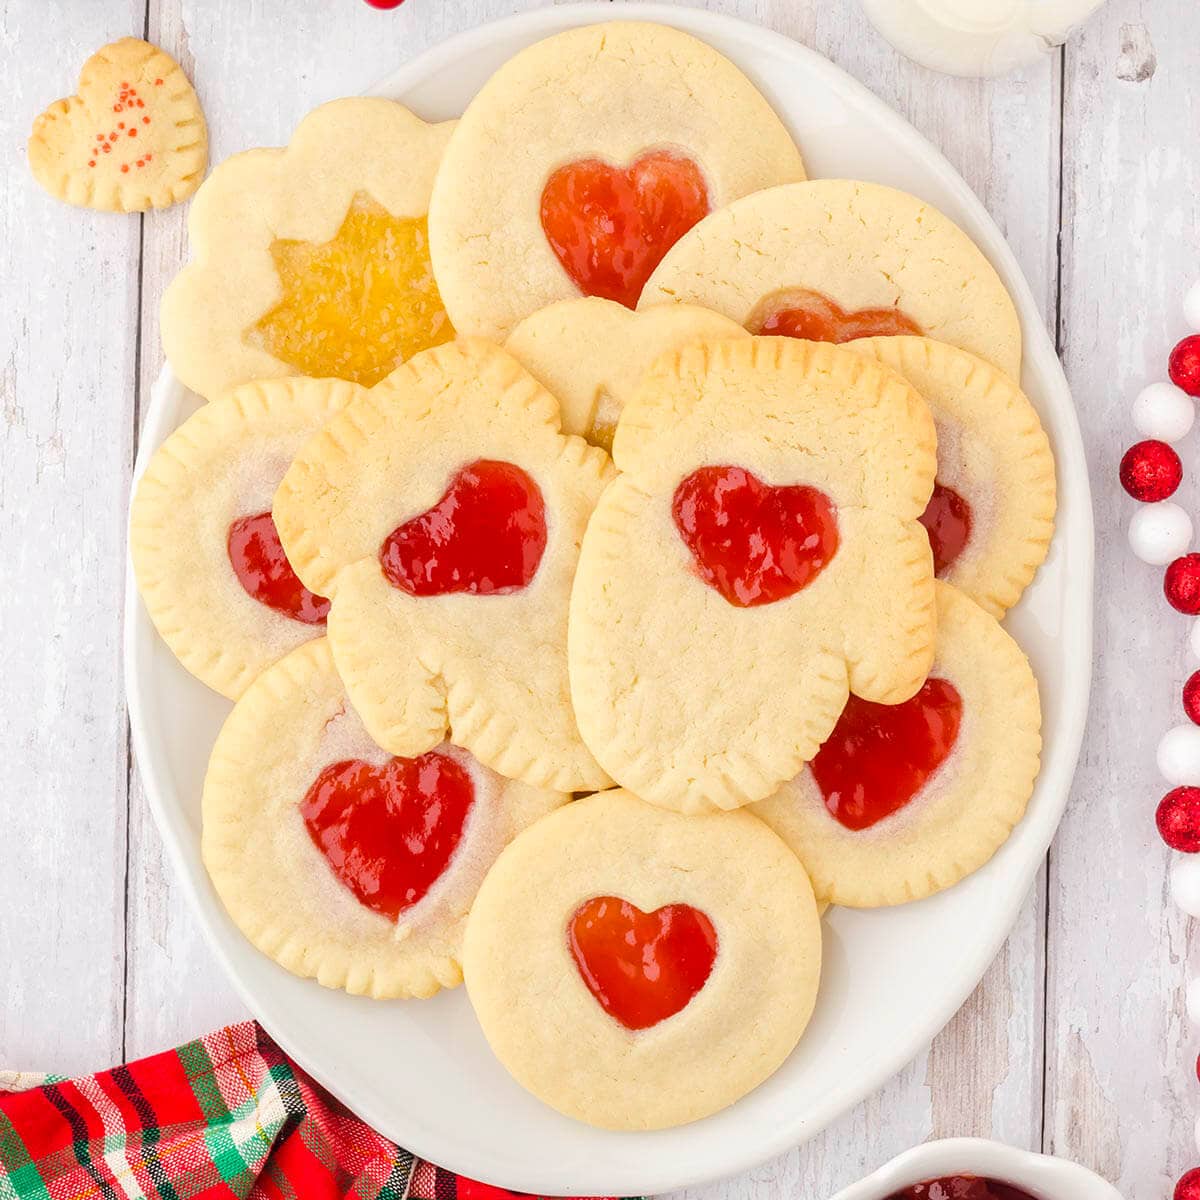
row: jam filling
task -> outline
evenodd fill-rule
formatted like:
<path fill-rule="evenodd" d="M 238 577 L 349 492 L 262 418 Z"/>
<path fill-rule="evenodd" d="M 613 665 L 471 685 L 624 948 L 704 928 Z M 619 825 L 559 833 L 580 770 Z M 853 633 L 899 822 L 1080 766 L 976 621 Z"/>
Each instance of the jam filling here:
<path fill-rule="evenodd" d="M 826 567 L 838 549 L 839 538 L 835 506 L 823 492 L 805 485 L 769 486 L 743 468 L 732 466 L 705 466 L 686 477 L 674 492 L 672 510 L 675 526 L 694 557 L 700 577 L 734 606 L 749 607 L 781 601 L 805 588 Z"/>
<path fill-rule="evenodd" d="M 750 331 L 756 334 L 782 336 L 824 342 L 841 343 L 862 338 L 880 336 L 921 335 L 922 329 L 898 308 L 871 308 L 848 312 L 827 296 L 814 291 L 794 290 L 774 298 L 764 315 L 751 319 Z"/>
<path fill-rule="evenodd" d="M 652 151 L 641 156 L 625 169 L 591 158 L 560 167 L 549 177 L 541 197 L 541 223 L 548 241 L 560 264 L 585 296 L 601 296 L 634 309 L 645 283 L 672 245 L 710 211 L 707 187 L 698 165 L 687 157 L 667 151 Z"/>
<path fill-rule="evenodd" d="M 935 574 L 942 576 L 961 554 L 970 539 L 972 527 L 972 512 L 969 502 L 954 490 L 936 482 L 931 497 L 920 521 L 927 531 L 934 559 Z"/>
<path fill-rule="evenodd" d="M 446 869 L 460 841 L 475 796 L 469 772 L 458 761 L 434 750 L 417 758 L 394 758 L 378 767 L 357 759 L 331 764 L 321 772 L 301 802 L 300 811 L 312 842 L 323 854 L 341 883 L 366 907 L 393 921 L 424 897 Z"/>
<path fill-rule="evenodd" d="M 511 593 L 528 585 L 536 573 L 548 541 L 543 497 L 536 483 L 524 470 L 508 462 L 479 460 L 457 471 L 444 495 L 432 508 L 392 530 L 379 551 L 383 573 L 392 585 L 416 597 L 458 593 L 485 595 Z"/>
<path fill-rule="evenodd" d="M 227 541 L 227 551 L 230 563 L 242 587 L 252 598 L 286 616 L 306 624 L 325 625 L 331 601 L 310 591 L 299 580 L 285 554 L 270 511 L 239 518 L 229 526 Z"/>
<path fill-rule="evenodd" d="M 962 701 L 959 692 L 946 680 L 931 677 L 914 697 L 897 705 L 876 704 L 851 695 L 834 729 L 809 765 L 832 816 L 845 827 L 856 831 L 866 829 L 901 809 L 918 794 L 951 752 L 961 725 Z"/>
<path fill-rule="evenodd" d="M 1036 1200 L 1029 1193 L 1015 1186 L 992 1178 L 967 1175 L 955 1175 L 924 1181 L 895 1192 L 886 1200 Z"/>
<path fill-rule="evenodd" d="M 441 301 L 431 267 L 425 218 L 396 218 L 364 192 L 357 193 L 335 238 L 323 244 L 277 238 L 269 247 L 280 280 L 282 299 L 251 328 L 251 338 L 271 355 L 307 376 L 340 378 L 371 387 L 413 354 L 452 339 L 455 334 Z"/>
<path fill-rule="evenodd" d="M 647 914 L 629 902 L 616 897 L 600 896 L 585 901 L 570 919 L 567 942 L 581 977 L 597 1001 L 610 1016 L 632 1031 L 649 1028 L 681 1011 L 703 987 L 711 972 L 717 951 L 717 934 L 706 914 L 686 904 L 670 904 Z"/>

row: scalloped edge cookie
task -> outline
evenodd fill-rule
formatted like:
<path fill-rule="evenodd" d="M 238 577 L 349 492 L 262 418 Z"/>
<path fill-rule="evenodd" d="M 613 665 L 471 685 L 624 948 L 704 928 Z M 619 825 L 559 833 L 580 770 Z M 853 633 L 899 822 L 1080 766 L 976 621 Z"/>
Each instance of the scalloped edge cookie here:
<path fill-rule="evenodd" d="M 963 720 L 955 746 L 920 794 L 902 809 L 865 830 L 844 828 L 828 811 L 810 769 L 806 769 L 773 796 L 750 810 L 769 824 L 797 854 L 811 876 L 817 898 L 839 905 L 862 908 L 908 903 L 947 888 L 985 864 L 1004 843 L 1025 812 L 1040 767 L 1041 713 L 1037 682 L 1025 654 L 993 616 L 951 585 L 938 581 L 938 644 L 930 674 L 954 684 L 963 699 Z"/>
<path fill-rule="evenodd" d="M 927 336 L 966 349 L 1016 378 L 1020 376 L 1022 337 L 1017 309 L 993 266 L 962 230 L 930 204 L 897 189 L 860 181 L 826 179 L 768 188 L 709 215 L 673 246 L 646 285 L 639 308 L 667 302 L 686 302 L 713 309 L 748 327 L 771 298 L 801 288 L 821 293 L 847 310 L 899 307 Z"/>
<path fill-rule="evenodd" d="M 555 303 L 523 319 L 509 336 L 504 346 L 560 401 L 563 432 L 583 437 L 609 452 L 619 415 L 655 358 L 696 341 L 750 336 L 741 326 L 723 316 L 691 305 L 663 305 L 636 313 L 615 302 L 598 297 L 583 297 Z"/>
<path fill-rule="evenodd" d="M 765 99 L 741 71 L 706 43 L 671 27 L 632 19 L 570 29 L 533 44 L 503 64 L 471 101 L 449 143 L 429 209 L 430 244 L 435 271 L 448 313 L 460 333 L 502 340 L 522 318 L 551 303 L 581 295 L 547 242 L 540 220 L 540 199 L 550 172 L 573 162 L 596 158 L 623 167 L 647 150 L 677 149 L 688 154 L 703 170 L 712 210 L 763 187 L 806 178 L 801 157 L 789 133 Z"/>
<path fill-rule="evenodd" d="M 966 351 L 925 338 L 883 337 L 848 342 L 845 349 L 870 356 L 904 375 L 928 402 L 938 429 L 938 481 L 958 491 L 972 506 L 972 532 L 965 550 L 940 578 L 958 588 L 999 620 L 1015 605 L 1049 552 L 1056 508 L 1056 477 L 1053 453 L 1037 413 L 1028 397 L 1009 377 Z"/>
<path fill-rule="evenodd" d="M 298 375 L 298 371 L 248 340 L 247 331 L 281 299 L 281 285 L 270 247 L 278 239 L 324 244 L 336 236 L 357 193 L 365 192 L 397 219 L 425 217 L 435 174 L 454 123 L 428 124 L 397 103 L 380 98 L 356 97 L 331 101 L 310 112 L 296 128 L 287 148 L 256 148 L 234 155 L 217 166 L 199 191 L 189 213 L 188 227 L 192 258 L 164 293 L 161 316 L 162 340 L 168 363 L 187 387 L 207 398 L 248 380 Z M 340 169 L 330 170 L 328 157 L 336 156 Z"/>
<path fill-rule="evenodd" d="M 28 158 L 34 178 L 51 196 L 70 204 L 102 211 L 138 212 L 171 206 L 191 196 L 200 185 L 207 164 L 208 146 L 207 127 L 197 94 L 178 63 L 163 50 L 141 39 L 127 37 L 104 46 L 84 62 L 75 95 L 54 102 L 36 118 L 28 145 Z M 120 153 L 132 138 L 133 151 Z"/>
<path fill-rule="evenodd" d="M 545 818 L 506 847 L 484 881 L 468 922 L 463 959 L 468 995 L 492 1050 L 518 1083 L 555 1109 L 582 1122 L 609 1129 L 662 1129 L 701 1119 L 733 1103 L 772 1075 L 800 1041 L 814 1008 L 820 974 L 822 934 L 810 883 L 796 858 L 766 826 L 745 812 L 688 817 L 651 808 L 623 790 L 583 799 Z M 649 912 L 667 904 L 685 903 L 704 911 L 715 928 L 719 944 L 711 975 L 685 1008 L 654 1026 L 633 1033 L 607 1014 L 587 988 L 568 949 L 567 924 L 582 902 L 599 895 L 616 895 Z"/>
<path fill-rule="evenodd" d="M 373 744 L 347 700 L 325 638 L 300 647 L 261 675 L 235 706 L 217 737 L 203 787 L 201 840 L 204 865 L 231 919 L 252 944 L 292 973 L 351 993 L 375 998 L 426 997 L 461 983 L 461 945 L 467 914 L 479 885 L 495 858 L 514 836 L 568 800 L 565 795 L 537 790 L 492 774 L 454 746 L 444 751 L 460 759 L 472 773 L 477 796 L 455 855 L 429 893 L 396 923 L 362 905 L 337 878 L 308 835 L 297 807 L 323 768 L 348 757 L 383 763 L 391 757 Z M 315 747 L 306 759 L 305 741 Z"/>
<path fill-rule="evenodd" d="M 271 510 L 274 492 L 296 453 L 363 389 L 344 381 L 293 378 L 248 383 L 198 410 L 160 445 L 136 486 L 130 510 L 129 545 L 138 588 L 152 622 L 181 665 L 209 687 L 231 699 L 237 699 L 262 670 L 304 642 L 324 636 L 324 626 L 301 623 L 271 609 L 246 593 L 229 565 L 228 528 L 239 517 Z"/>
<path fill-rule="evenodd" d="M 450 729 L 452 739 L 499 773 L 536 785 L 577 792 L 607 786 L 610 782 L 578 736 L 567 683 L 566 634 L 568 600 L 580 539 L 597 498 L 614 472 L 606 453 L 560 431 L 558 403 L 512 356 L 488 342 L 467 340 L 422 352 L 351 404 L 300 453 L 276 493 L 274 512 L 283 545 L 302 582 L 333 601 L 328 627 L 333 652 L 353 703 L 376 740 L 394 753 L 413 755 L 433 747 Z M 485 596 L 458 594 L 412 597 L 387 582 L 380 567 L 379 548 L 395 527 L 439 502 L 453 473 L 478 458 L 497 458 L 525 466 L 545 496 L 549 540 L 534 579 L 518 592 Z M 502 649 L 507 671 L 495 675 Z"/>
<path fill-rule="evenodd" d="M 917 692 L 932 660 L 935 626 L 932 558 L 926 533 L 917 520 L 929 498 L 935 470 L 935 431 L 927 406 L 907 381 L 881 365 L 831 345 L 778 338 L 757 338 L 701 344 L 659 359 L 619 421 L 613 452 L 620 474 L 602 497 L 587 528 L 572 596 L 568 643 L 572 695 L 580 731 L 598 761 L 616 781 L 652 803 L 686 812 L 733 807 L 764 799 L 797 773 L 832 729 L 849 691 L 880 703 L 900 702 Z M 841 546 L 825 568 L 807 587 L 787 599 L 753 608 L 734 608 L 700 577 L 670 515 L 671 497 L 681 479 L 703 464 L 739 464 L 768 482 L 819 487 L 837 505 Z"/>

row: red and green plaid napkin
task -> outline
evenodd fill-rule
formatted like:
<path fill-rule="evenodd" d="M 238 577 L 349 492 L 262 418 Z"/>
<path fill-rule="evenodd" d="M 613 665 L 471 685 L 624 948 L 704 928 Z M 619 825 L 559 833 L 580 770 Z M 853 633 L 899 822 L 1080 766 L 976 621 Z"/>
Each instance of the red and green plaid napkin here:
<path fill-rule="evenodd" d="M 462 1177 L 420 1160 L 369 1128 L 290 1061 L 255 1022 L 232 1025 L 179 1048 L 89 1076 L 73 1079 L 0 1072 L 0 1200 L 219 1200 L 306 1200 L 351 1196 L 363 1200 L 496 1200 L 513 1194 Z"/>

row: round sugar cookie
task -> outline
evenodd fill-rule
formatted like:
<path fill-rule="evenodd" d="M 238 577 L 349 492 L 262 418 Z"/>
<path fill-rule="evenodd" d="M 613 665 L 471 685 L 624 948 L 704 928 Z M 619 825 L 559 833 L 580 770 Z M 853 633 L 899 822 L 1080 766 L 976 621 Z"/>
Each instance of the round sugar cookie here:
<path fill-rule="evenodd" d="M 905 376 L 929 404 L 937 428 L 938 470 L 933 496 L 922 520 L 930 534 L 937 576 L 956 586 L 998 620 L 1016 603 L 1046 557 L 1053 532 L 1056 503 L 1055 465 L 1048 439 L 1031 401 L 1011 379 L 975 356 L 943 343 L 915 337 L 885 337 L 848 341 L 845 348 L 872 357 Z"/>
<path fill-rule="evenodd" d="M 505 351 L 484 341 L 461 341 L 420 354 L 371 391 L 363 393 L 300 452 L 277 492 L 274 511 L 283 544 L 302 581 L 333 600 L 328 625 L 331 648 L 352 702 L 375 740 L 396 755 L 422 754 L 448 736 L 502 775 L 562 791 L 594 790 L 610 782 L 580 739 L 570 701 L 566 660 L 567 607 L 584 527 L 613 470 L 606 453 L 560 431 L 559 403 Z"/>
<path fill-rule="evenodd" d="M 521 835 L 504 851 L 484 881 L 468 922 L 463 961 L 468 995 L 493 1052 L 520 1084 L 559 1112 L 605 1129 L 654 1130 L 698 1120 L 730 1105 L 768 1078 L 790 1054 L 806 1028 L 815 1003 L 821 964 L 821 928 L 810 884 L 797 859 L 767 827 L 745 812 L 688 817 L 651 808 L 625 791 L 613 791 L 570 804 Z"/>
<path fill-rule="evenodd" d="M 928 408 L 906 380 L 868 359 L 830 345 L 779 338 L 752 338 L 698 344 L 658 360 L 621 416 L 613 448 L 619 475 L 601 498 L 585 535 L 572 597 L 568 640 L 572 695 L 583 740 L 612 778 L 649 802 L 686 812 L 731 808 L 766 798 L 801 769 L 831 730 L 850 692 L 881 702 L 906 700 L 918 689 L 932 661 L 934 633 L 933 569 L 928 537 L 919 522 L 935 480 L 935 432 Z"/>
<path fill-rule="evenodd" d="M 991 615 L 949 584 L 937 583 L 938 643 L 929 678 L 913 700 L 894 706 L 872 705 L 853 698 L 811 764 L 774 796 L 751 810 L 774 828 L 806 865 L 818 899 L 851 907 L 877 907 L 919 899 L 951 886 L 989 860 L 1023 816 L 1039 769 L 1041 712 L 1037 684 L 1025 654 Z"/>
<path fill-rule="evenodd" d="M 749 196 L 712 215 L 681 238 L 663 260 L 642 292 L 643 307 L 670 301 L 696 304 L 718 311 L 754 332 L 839 342 L 880 334 L 922 335 L 963 348 L 1019 379 L 1021 363 L 1021 333 L 1016 309 L 995 269 L 963 231 L 930 205 L 909 194 L 877 184 L 846 180 L 821 180 L 772 188 Z"/>
<path fill-rule="evenodd" d="M 466 918 L 484 874 L 513 837 L 569 798 L 500 778 L 458 747 L 445 743 L 417 759 L 395 759 L 373 743 L 348 701 L 324 638 L 299 648 L 261 675 L 238 701 L 217 738 L 205 780 L 202 804 L 202 855 L 207 871 L 232 920 L 256 947 L 294 974 L 314 978 L 326 986 L 377 998 L 427 996 L 461 982 L 461 947 Z"/>
<path fill-rule="evenodd" d="M 167 289 L 162 303 L 162 339 L 168 363 L 189 388 L 208 399 L 244 381 L 294 375 L 336 377 L 371 387 L 411 354 L 454 337 L 430 267 L 426 216 L 433 180 L 453 123 L 426 124 L 399 104 L 380 98 L 355 97 L 331 101 L 305 116 L 286 148 L 258 148 L 234 155 L 216 167 L 197 193 L 188 218 L 192 258 Z"/>
<path fill-rule="evenodd" d="M 295 455 L 361 389 L 343 381 L 294 379 L 249 383 L 198 410 L 157 449 L 136 488 L 130 514 L 130 550 L 139 592 L 157 630 L 185 668 L 219 693 L 235 700 L 263 669 L 306 641 L 324 635 L 329 601 L 303 586 L 287 561 L 271 515 L 273 495 Z"/>
<path fill-rule="evenodd" d="M 553 302 L 582 295 L 599 295 L 634 307 L 641 287 L 671 244 L 702 216 L 760 188 L 805 179 L 801 158 L 787 130 L 759 92 L 735 66 L 703 42 L 667 26 L 637 21 L 616 21 L 564 31 L 526 49 L 501 66 L 470 103 L 447 148 L 430 205 L 430 242 L 439 288 L 457 330 L 502 341 L 522 318 Z"/>
<path fill-rule="evenodd" d="M 689 305 L 663 305 L 637 313 L 601 297 L 587 297 L 555 303 L 521 320 L 504 345 L 561 403 L 563 432 L 579 435 L 610 452 L 619 414 L 653 361 L 663 354 L 697 341 L 749 336 L 741 326 L 720 315 Z"/>

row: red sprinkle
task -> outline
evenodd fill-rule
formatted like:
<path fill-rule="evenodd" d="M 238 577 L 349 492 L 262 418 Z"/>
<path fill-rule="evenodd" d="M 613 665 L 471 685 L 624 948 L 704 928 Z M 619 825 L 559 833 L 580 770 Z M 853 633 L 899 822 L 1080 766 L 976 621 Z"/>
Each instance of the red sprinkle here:
<path fill-rule="evenodd" d="M 132 128 L 128 130 L 128 136 L 132 138 L 137 136 L 137 132 L 138 132 L 136 128 Z"/>
<path fill-rule="evenodd" d="M 90 168 L 94 168 L 96 166 L 96 162 L 95 160 L 91 160 L 87 163 Z"/>
<path fill-rule="evenodd" d="M 105 143 L 102 148 L 104 153 L 109 153 L 111 150 L 111 144 Z"/>
<path fill-rule="evenodd" d="M 118 113 L 122 111 L 122 105 L 116 103 L 113 107 L 113 111 Z"/>
<path fill-rule="evenodd" d="M 124 130 L 126 126 L 124 122 L 119 122 L 118 125 L 118 129 Z"/>
<path fill-rule="evenodd" d="M 143 124 L 149 124 L 151 120 L 149 116 L 144 116 L 142 119 Z"/>
<path fill-rule="evenodd" d="M 122 164 L 121 169 L 122 173 L 128 173 L 129 169 L 128 164 Z"/>
<path fill-rule="evenodd" d="M 139 98 L 136 102 L 136 106 L 139 108 L 144 108 L 144 102 Z"/>
<path fill-rule="evenodd" d="M 162 86 L 164 82 L 162 78 L 157 78 L 154 82 L 156 86 Z"/>

